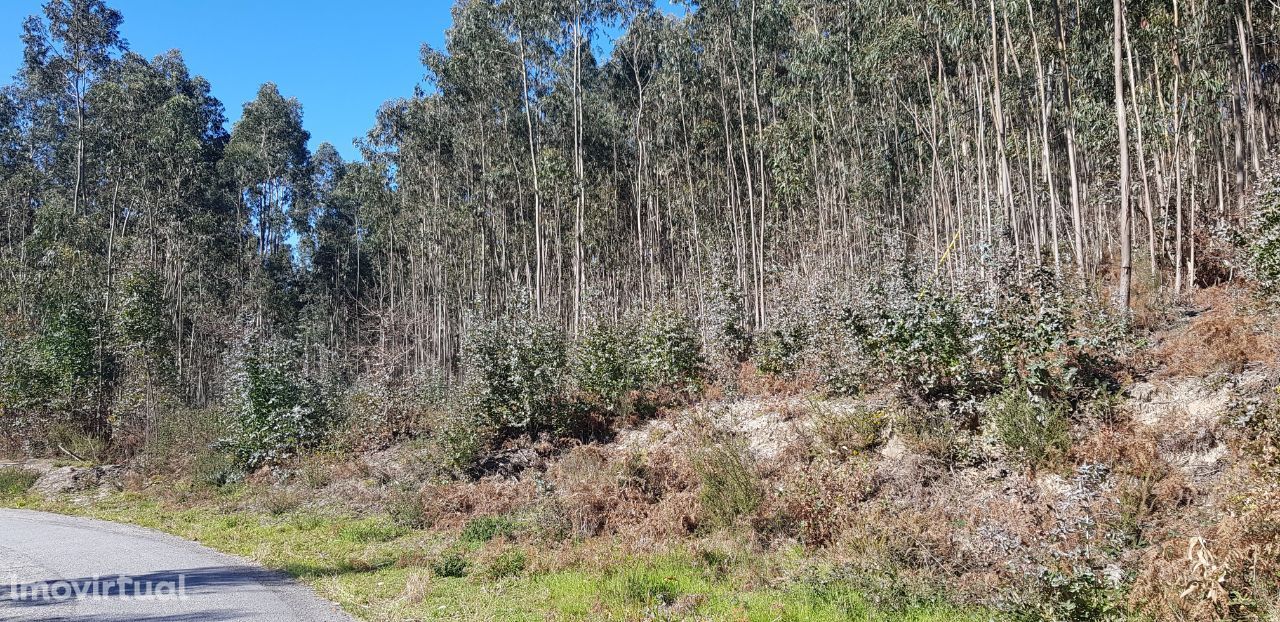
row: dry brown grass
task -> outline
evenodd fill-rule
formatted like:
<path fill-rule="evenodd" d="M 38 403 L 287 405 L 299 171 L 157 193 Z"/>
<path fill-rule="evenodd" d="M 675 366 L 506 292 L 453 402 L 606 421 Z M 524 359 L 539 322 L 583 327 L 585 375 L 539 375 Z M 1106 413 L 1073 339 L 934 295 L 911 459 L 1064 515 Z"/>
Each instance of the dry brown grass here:
<path fill-rule="evenodd" d="M 1273 619 L 1280 611 L 1280 488 L 1275 481 L 1260 480 L 1242 467 L 1223 490 L 1225 507 L 1217 520 L 1209 524 L 1189 525 L 1184 532 L 1170 537 L 1149 548 L 1143 555 L 1131 598 L 1135 608 L 1157 619 L 1207 621 L 1235 619 L 1250 620 Z"/>
<path fill-rule="evenodd" d="M 1199 291 L 1194 302 L 1207 310 L 1193 318 L 1186 326 L 1180 326 L 1168 331 L 1152 354 L 1159 367 L 1155 376 L 1164 378 L 1201 377 L 1216 373 L 1238 373 L 1253 365 L 1275 366 L 1280 363 L 1280 332 L 1277 328 L 1276 319 L 1266 312 L 1253 309 L 1247 293 L 1236 289 L 1218 287 Z"/>
<path fill-rule="evenodd" d="M 572 534 L 579 536 L 592 536 L 623 533 L 653 537 L 686 535 L 699 524 L 696 496 L 697 480 L 686 456 L 662 447 L 646 453 L 625 452 L 589 445 L 571 451 L 553 464 L 546 474 L 555 491 L 552 503 Z"/>
<path fill-rule="evenodd" d="M 788 374 L 770 374 L 760 371 L 753 362 L 748 361 L 739 366 L 736 382 L 737 391 L 740 395 L 752 397 L 782 397 L 810 395 L 815 393 L 820 383 L 820 375 L 814 370 L 801 370 Z"/>

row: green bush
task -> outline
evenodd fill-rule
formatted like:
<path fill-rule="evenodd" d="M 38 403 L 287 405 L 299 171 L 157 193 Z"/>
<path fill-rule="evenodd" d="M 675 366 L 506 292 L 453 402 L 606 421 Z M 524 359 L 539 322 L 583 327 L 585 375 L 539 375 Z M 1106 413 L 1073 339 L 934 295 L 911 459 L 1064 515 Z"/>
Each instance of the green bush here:
<path fill-rule="evenodd" d="M 2 467 L 0 471 L 0 498 L 16 497 L 25 494 L 38 480 L 41 475 L 37 472 L 19 467 Z"/>
<path fill-rule="evenodd" d="M 663 390 L 687 393 L 698 391 L 704 371 L 704 363 L 700 339 L 693 323 L 686 314 L 666 308 L 658 308 L 626 326 L 604 323 L 591 327 L 574 347 L 573 379 L 577 388 L 588 396 L 602 402 L 612 410 L 620 409 L 631 392 L 655 393 Z"/>
<path fill-rule="evenodd" d="M 613 324 L 600 323 L 588 328 L 574 348 L 573 377 L 576 387 L 587 395 L 603 402 L 608 408 L 616 410 L 621 408 L 629 393 L 641 389 L 645 384 L 644 372 L 635 355 L 639 347 L 638 338 L 635 332 Z"/>
<path fill-rule="evenodd" d="M 703 511 L 713 526 L 730 527 L 741 518 L 756 512 L 763 499 L 763 492 L 759 477 L 743 440 L 733 435 L 722 433 L 712 433 L 704 441 L 694 458 L 694 468 L 701 481 L 699 497 Z"/>
<path fill-rule="evenodd" d="M 1040 575 L 1038 589 L 1032 599 L 1017 606 L 1012 617 L 1017 622 L 1119 622 L 1130 618 L 1125 614 L 1124 595 L 1116 586 L 1108 585 L 1108 579 L 1089 569 L 1081 568 L 1063 572 L 1048 569 Z"/>
<path fill-rule="evenodd" d="M 471 543 L 484 543 L 499 537 L 510 538 L 514 536 L 517 531 L 517 525 L 509 518 L 501 516 L 486 516 L 470 520 L 464 527 L 459 538 L 464 542 Z"/>
<path fill-rule="evenodd" d="M 758 345 L 753 359 L 757 369 L 764 373 L 774 375 L 785 375 L 793 373 L 804 365 L 804 356 L 808 353 L 811 343 L 811 336 L 807 326 L 802 323 L 796 323 L 789 326 L 769 331 L 756 341 Z"/>
<path fill-rule="evenodd" d="M 443 578 L 458 578 L 467 576 L 470 565 L 469 561 L 460 550 L 452 549 L 444 552 L 430 563 L 430 568 L 435 576 Z"/>
<path fill-rule="evenodd" d="M 1251 203 L 1250 225 L 1248 231 L 1252 231 L 1252 238 L 1247 240 L 1250 274 L 1258 283 L 1264 292 L 1271 295 L 1280 294 L 1280 160 L 1273 160 L 1268 163 L 1267 171 L 1258 181 Z"/>
<path fill-rule="evenodd" d="M 489 426 L 508 433 L 556 429 L 563 423 L 557 420 L 564 395 L 564 372 L 567 356 L 567 345 L 561 330 L 550 323 L 535 317 L 528 311 L 518 311 L 509 318 L 490 322 L 469 334 L 465 344 L 466 374 L 468 381 L 468 392 L 477 415 Z"/>
<path fill-rule="evenodd" d="M 670 308 L 661 307 L 649 313 L 644 320 L 637 345 L 643 378 L 650 389 L 666 388 L 682 391 L 696 391 L 699 387 L 704 363 L 701 348 L 701 340 L 692 321 L 687 314 Z"/>
<path fill-rule="evenodd" d="M 499 439 L 499 432 L 488 418 L 474 410 L 482 398 L 472 396 L 463 398 L 460 405 L 445 412 L 433 428 L 429 437 L 422 441 L 424 452 L 422 459 L 430 477 L 462 477 L 471 475 Z"/>
<path fill-rule="evenodd" d="M 997 437 L 1005 447 L 1032 466 L 1040 465 L 1065 455 L 1070 448 L 1070 423 L 1067 404 L 1050 401 L 1031 395 L 1026 388 L 1013 387 L 988 400 L 985 405 Z"/>
<path fill-rule="evenodd" d="M 983 379 L 980 366 L 975 365 L 972 328 L 964 316 L 962 303 L 955 298 L 931 291 L 925 291 L 905 299 L 881 298 L 868 309 L 849 318 L 852 332 L 859 337 L 861 351 L 869 360 L 879 380 L 892 384 L 906 395 L 931 401 L 961 398 L 980 391 Z"/>
<path fill-rule="evenodd" d="M 316 444 L 324 437 L 329 419 L 319 398 L 320 391 L 310 385 L 300 372 L 297 355 L 291 343 L 270 343 L 244 357 L 242 372 L 237 375 L 233 435 L 228 444 L 241 465 L 250 470 L 279 463 Z"/>
<path fill-rule="evenodd" d="M 73 428 L 106 442 L 109 428 L 99 397 L 108 386 L 108 376 L 114 371 L 114 361 L 97 346 L 101 337 L 98 305 L 74 295 L 49 293 L 42 302 L 39 327 L 34 335 L 21 332 L 0 335 L 0 414 L 11 420 L 21 420 L 19 435 L 24 436 L 27 445 L 42 453 L 63 453 L 47 436 L 50 427 Z"/>
<path fill-rule="evenodd" d="M 500 579 L 518 576 L 524 573 L 528 565 L 528 557 L 526 552 L 521 549 L 514 548 L 504 551 L 491 561 L 486 568 L 486 575 L 492 579 Z"/>

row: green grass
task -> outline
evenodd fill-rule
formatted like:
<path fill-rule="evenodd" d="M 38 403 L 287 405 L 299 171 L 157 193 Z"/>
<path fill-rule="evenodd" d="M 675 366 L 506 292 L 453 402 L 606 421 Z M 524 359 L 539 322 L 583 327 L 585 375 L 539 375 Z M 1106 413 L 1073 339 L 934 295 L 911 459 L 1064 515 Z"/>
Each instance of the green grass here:
<path fill-rule="evenodd" d="M 591 564 L 559 565 L 537 559 L 557 553 L 552 548 L 526 557 L 497 542 L 461 541 L 452 534 L 406 530 L 385 517 L 359 518 L 299 509 L 283 515 L 227 509 L 227 499 L 201 502 L 193 507 L 178 507 L 126 492 L 85 507 L 20 497 L 6 504 L 128 523 L 172 533 L 218 550 L 242 556 L 298 577 L 357 617 L 370 620 L 542 621 L 547 619 L 589 621 L 650 619 L 767 622 L 807 621 L 960 622 L 990 620 L 990 613 L 942 606 L 922 606 L 887 612 L 875 610 L 854 590 L 823 583 L 821 590 L 803 582 L 760 581 L 744 568 L 708 567 L 704 560 L 681 552 L 643 557 L 614 556 Z M 485 552 L 494 552 L 487 564 L 482 562 Z M 586 546 L 572 543 L 551 546 L 567 547 Z"/>
<path fill-rule="evenodd" d="M 19 467 L 2 467 L 0 471 L 0 499 L 22 495 L 26 493 L 36 482 L 40 476 L 37 472 Z"/>

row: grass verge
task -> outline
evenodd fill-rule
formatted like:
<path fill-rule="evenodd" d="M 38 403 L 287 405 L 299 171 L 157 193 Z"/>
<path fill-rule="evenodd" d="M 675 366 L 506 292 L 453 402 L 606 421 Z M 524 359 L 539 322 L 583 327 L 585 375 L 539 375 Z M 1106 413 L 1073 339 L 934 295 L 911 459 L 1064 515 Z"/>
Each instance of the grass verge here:
<path fill-rule="evenodd" d="M 654 555 L 622 555 L 606 543 L 550 543 L 542 547 L 499 539 L 458 538 L 457 534 L 406 530 L 385 517 L 355 517 L 302 508 L 279 514 L 229 510 L 215 501 L 183 506 L 125 492 L 83 505 L 24 496 L 6 501 L 3 505 L 109 520 L 167 532 L 293 575 L 359 618 L 370 620 L 514 620 L 687 620 L 769 622 L 800 621 L 966 622 L 992 619 L 990 613 L 938 604 L 902 606 L 889 611 L 874 607 L 854 590 L 839 584 L 763 579 L 746 556 L 728 566 L 722 561 L 709 565 L 703 557 L 678 549 Z"/>

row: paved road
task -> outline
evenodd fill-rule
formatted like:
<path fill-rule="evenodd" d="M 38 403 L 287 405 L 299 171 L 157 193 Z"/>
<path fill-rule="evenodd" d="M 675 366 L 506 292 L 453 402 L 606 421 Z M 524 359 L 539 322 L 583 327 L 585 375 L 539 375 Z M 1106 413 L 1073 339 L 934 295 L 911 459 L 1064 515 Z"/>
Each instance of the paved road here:
<path fill-rule="evenodd" d="M 173 622 L 351 622 L 335 605 L 321 600 L 308 589 L 278 574 L 181 539 L 143 529 L 106 522 L 26 511 L 0 509 L 0 621 Z"/>

